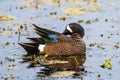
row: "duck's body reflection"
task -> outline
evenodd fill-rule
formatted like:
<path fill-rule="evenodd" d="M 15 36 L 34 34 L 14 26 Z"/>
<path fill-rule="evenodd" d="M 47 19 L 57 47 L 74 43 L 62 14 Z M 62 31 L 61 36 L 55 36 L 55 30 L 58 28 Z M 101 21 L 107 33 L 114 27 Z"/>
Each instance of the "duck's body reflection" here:
<path fill-rule="evenodd" d="M 44 59 L 44 55 L 42 58 L 41 56 L 37 57 L 35 55 L 31 56 L 23 56 L 22 61 L 23 59 L 22 63 L 26 63 L 26 62 L 28 63 L 29 61 L 29 65 L 25 67 L 29 68 L 42 67 L 44 67 L 44 69 L 42 69 L 35 74 L 37 74 L 37 78 L 42 77 L 50 76 L 51 78 L 51 76 L 54 77 L 52 76 L 57 77 L 61 77 L 59 76 L 64 77 L 68 77 L 72 75 L 74 77 L 79 75 L 74 75 L 78 72 L 82 72 L 83 73 L 85 72 L 83 64 L 84 64 L 86 59 L 86 55 L 84 54 L 80 54 L 82 55 L 65 56 L 58 56 L 60 57 L 56 56 L 58 57 L 54 56 L 48 57 Z M 61 75 L 60 73 L 61 71 Z"/>

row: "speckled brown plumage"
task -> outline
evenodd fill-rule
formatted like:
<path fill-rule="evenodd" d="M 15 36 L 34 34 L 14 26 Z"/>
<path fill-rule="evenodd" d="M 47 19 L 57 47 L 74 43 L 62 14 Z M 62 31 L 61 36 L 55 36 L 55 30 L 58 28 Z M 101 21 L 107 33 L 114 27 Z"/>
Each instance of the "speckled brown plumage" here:
<path fill-rule="evenodd" d="M 84 42 L 80 36 L 79 34 L 75 33 L 71 36 L 71 37 L 66 40 L 68 41 L 63 41 L 56 43 L 52 43 L 45 46 L 43 54 L 44 53 L 50 55 L 73 55 L 82 53 L 86 51 L 86 46 Z"/>
<path fill-rule="evenodd" d="M 47 29 L 42 28 L 34 24 L 33 24 L 35 32 L 35 33 L 39 35 L 39 37 L 33 38 L 35 37 L 31 38 L 26 38 L 32 41 L 32 43 L 21 43 L 23 42 L 17 43 L 20 45 L 26 50 L 28 55 L 37 54 L 41 54 L 56 55 L 62 56 L 63 55 L 73 55 L 83 53 L 86 51 L 86 47 L 85 43 L 82 38 L 83 38 L 84 34 L 84 28 L 80 25 L 76 23 L 71 23 L 67 25 L 66 26 L 66 27 L 64 31 L 62 32 L 64 33 L 61 33 Z M 40 45 L 44 46 L 46 47 L 41 48 Z M 71 37 L 66 36 L 68 35 Z M 51 36 L 53 37 L 50 37 Z"/>

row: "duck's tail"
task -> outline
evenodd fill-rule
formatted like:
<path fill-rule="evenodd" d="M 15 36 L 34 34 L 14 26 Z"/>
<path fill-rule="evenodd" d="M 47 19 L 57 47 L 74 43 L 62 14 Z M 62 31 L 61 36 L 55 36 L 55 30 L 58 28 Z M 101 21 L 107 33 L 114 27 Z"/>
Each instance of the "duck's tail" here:
<path fill-rule="evenodd" d="M 38 48 L 39 44 L 35 43 L 23 43 L 21 42 L 17 44 L 21 45 L 26 51 L 27 51 L 28 55 L 39 54 L 39 52 Z"/>

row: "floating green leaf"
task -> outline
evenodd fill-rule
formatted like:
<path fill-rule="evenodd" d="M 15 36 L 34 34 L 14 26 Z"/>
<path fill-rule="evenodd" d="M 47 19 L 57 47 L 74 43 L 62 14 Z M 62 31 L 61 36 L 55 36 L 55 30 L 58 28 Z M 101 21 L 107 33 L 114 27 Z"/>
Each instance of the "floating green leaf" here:
<path fill-rule="evenodd" d="M 106 62 L 99 67 L 110 69 L 112 69 L 112 66 L 110 61 L 112 60 L 109 59 L 105 61 Z"/>

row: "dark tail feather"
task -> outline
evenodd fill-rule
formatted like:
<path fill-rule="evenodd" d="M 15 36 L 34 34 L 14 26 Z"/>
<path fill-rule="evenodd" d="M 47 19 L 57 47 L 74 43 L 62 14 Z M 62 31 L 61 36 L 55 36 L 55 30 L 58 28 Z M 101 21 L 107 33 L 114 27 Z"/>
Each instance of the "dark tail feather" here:
<path fill-rule="evenodd" d="M 35 31 L 41 33 L 45 34 L 46 35 L 52 34 L 46 31 L 46 30 L 34 28 Z"/>
<path fill-rule="evenodd" d="M 48 35 L 44 33 L 37 30 L 34 32 L 43 38 L 48 38 Z"/>
<path fill-rule="evenodd" d="M 39 44 L 35 43 L 17 43 L 20 45 L 26 50 L 29 55 L 38 54 L 39 52 L 38 48 Z"/>
<path fill-rule="evenodd" d="M 41 33 L 52 34 L 57 34 L 59 33 L 51 30 L 41 28 L 38 26 L 34 24 L 32 24 L 36 29 L 34 30 L 37 30 L 41 32 Z"/>
<path fill-rule="evenodd" d="M 40 38 L 26 38 L 29 39 L 33 42 L 39 44 L 45 44 L 44 39 Z"/>

